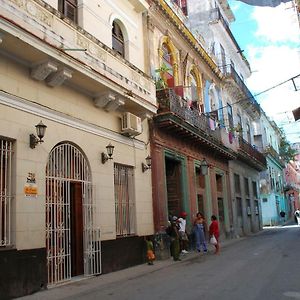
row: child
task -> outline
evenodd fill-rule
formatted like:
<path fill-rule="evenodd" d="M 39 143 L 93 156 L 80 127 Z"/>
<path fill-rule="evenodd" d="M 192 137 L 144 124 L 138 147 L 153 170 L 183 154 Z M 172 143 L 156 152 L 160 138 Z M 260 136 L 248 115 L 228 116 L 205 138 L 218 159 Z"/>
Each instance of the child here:
<path fill-rule="evenodd" d="M 211 221 L 212 221 L 209 227 L 209 232 L 210 238 L 213 234 L 214 235 L 217 241 L 217 244 L 215 245 L 216 251 L 215 249 L 215 254 L 219 254 L 220 249 L 219 240 L 219 225 L 217 219 L 215 215 L 212 215 L 211 217 Z"/>
<path fill-rule="evenodd" d="M 153 265 L 153 262 L 155 259 L 154 251 L 153 247 L 153 243 L 150 239 L 150 237 L 147 237 L 146 240 L 147 255 L 148 265 Z"/>

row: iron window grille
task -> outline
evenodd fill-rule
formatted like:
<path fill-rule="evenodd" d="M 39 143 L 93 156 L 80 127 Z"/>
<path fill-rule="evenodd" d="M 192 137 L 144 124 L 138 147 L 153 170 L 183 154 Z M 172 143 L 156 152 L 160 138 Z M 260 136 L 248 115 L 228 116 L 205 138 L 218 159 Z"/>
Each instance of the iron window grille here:
<path fill-rule="evenodd" d="M 133 167 L 123 165 L 119 164 L 114 164 L 114 182 L 115 204 L 116 230 L 116 236 L 126 236 L 135 234 L 135 213 L 134 190 L 134 178 Z"/>
<path fill-rule="evenodd" d="M 11 246 L 11 209 L 13 197 L 12 194 L 12 164 L 13 146 L 13 142 L 8 140 L 4 138 L 0 138 L 0 246 Z"/>

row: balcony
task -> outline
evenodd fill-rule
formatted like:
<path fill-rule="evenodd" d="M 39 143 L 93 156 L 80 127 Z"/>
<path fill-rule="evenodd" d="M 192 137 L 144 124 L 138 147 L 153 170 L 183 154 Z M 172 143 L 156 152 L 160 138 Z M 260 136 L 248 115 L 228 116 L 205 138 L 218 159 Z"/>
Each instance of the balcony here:
<path fill-rule="evenodd" d="M 285 163 L 281 158 L 275 149 L 270 145 L 264 149 L 264 153 L 267 155 L 274 157 L 272 158 L 276 160 L 278 164 L 280 164 L 283 169 L 285 167 Z"/>
<path fill-rule="evenodd" d="M 252 94 L 244 82 L 237 73 L 232 65 L 228 65 L 221 68 L 226 78 L 225 81 L 225 86 L 226 88 L 231 90 L 232 92 L 236 94 L 237 99 L 240 99 L 240 106 L 244 108 L 248 114 L 252 116 L 255 120 L 256 119 L 260 116 L 261 112 L 260 106 L 257 102 Z"/>
<path fill-rule="evenodd" d="M 155 85 L 153 80 L 142 71 L 83 29 L 65 17 L 56 10 L 42 1 L 31 1 L 25 6 L 22 1 L 4 1 L 0 8 L 0 13 L 3 17 L 1 21 L 1 30 L 4 32 L 0 50 L 9 57 L 21 62 L 29 68 L 29 72 L 35 80 L 43 81 L 52 87 L 66 83 L 70 86 L 76 88 L 97 101 L 96 106 L 101 107 L 106 105 L 108 101 L 115 102 L 110 107 L 121 105 L 124 110 L 154 114 L 157 110 L 155 94 Z M 146 1 L 131 1 L 139 11 Z"/>
<path fill-rule="evenodd" d="M 267 166 L 266 158 L 265 158 L 264 154 L 263 154 L 250 144 L 241 137 L 238 138 L 239 145 L 238 150 L 238 154 L 239 158 L 249 165 L 253 167 L 259 171 L 263 171 Z"/>
<path fill-rule="evenodd" d="M 219 8 L 215 8 L 210 11 L 210 15 L 209 17 L 211 26 L 212 25 L 220 22 L 224 28 L 231 39 L 237 50 L 237 54 L 238 53 L 243 57 L 241 58 L 245 61 L 250 71 L 250 66 L 244 55 L 243 56 L 242 51 L 235 38 L 230 28 L 228 23 L 223 16 Z"/>
<path fill-rule="evenodd" d="M 184 10 L 186 9 L 185 7 L 183 8 L 178 5 L 178 1 L 174 0 L 165 0 L 165 1 L 168 5 L 173 11 L 181 21 L 182 21 L 185 25 L 188 19 L 186 15 Z"/>
<path fill-rule="evenodd" d="M 174 89 L 165 89 L 157 91 L 157 99 L 159 104 L 158 115 L 154 117 L 154 121 L 157 126 L 161 128 L 175 133 L 182 138 L 185 138 L 206 148 L 213 149 L 228 159 L 234 159 L 235 155 L 233 151 L 225 146 L 221 140 L 219 130 L 213 130 L 209 124 L 213 122 L 197 109 L 190 106 L 186 100 L 176 94 Z"/>

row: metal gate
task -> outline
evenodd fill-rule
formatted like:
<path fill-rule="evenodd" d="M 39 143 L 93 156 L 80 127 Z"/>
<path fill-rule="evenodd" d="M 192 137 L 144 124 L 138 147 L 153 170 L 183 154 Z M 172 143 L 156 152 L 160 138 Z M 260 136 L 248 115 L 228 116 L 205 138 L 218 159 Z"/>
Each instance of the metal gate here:
<path fill-rule="evenodd" d="M 56 145 L 50 153 L 46 169 L 46 242 L 47 256 L 48 278 L 48 285 L 53 285 L 71 279 L 72 275 L 72 250 L 71 243 L 76 239 L 72 236 L 71 227 L 73 210 L 72 206 L 74 199 L 72 195 L 72 186 L 79 186 L 80 196 L 80 202 L 79 213 L 82 219 L 82 228 L 81 232 L 77 232 L 82 238 L 82 262 L 84 271 L 84 275 L 93 275 L 101 273 L 101 254 L 100 229 L 94 227 L 94 216 L 95 210 L 93 198 L 93 192 L 90 169 L 87 160 L 80 150 L 70 143 L 66 143 Z"/>

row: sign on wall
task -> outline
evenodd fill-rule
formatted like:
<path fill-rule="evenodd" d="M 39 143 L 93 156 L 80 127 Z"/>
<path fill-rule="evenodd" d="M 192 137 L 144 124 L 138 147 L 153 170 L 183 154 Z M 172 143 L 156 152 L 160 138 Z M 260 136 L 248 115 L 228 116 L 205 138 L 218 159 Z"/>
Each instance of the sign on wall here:
<path fill-rule="evenodd" d="M 24 191 L 25 197 L 37 197 L 37 192 L 38 194 L 36 181 L 35 177 L 35 173 L 33 173 L 29 172 L 27 177 L 26 182 L 24 186 Z"/>

